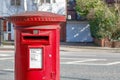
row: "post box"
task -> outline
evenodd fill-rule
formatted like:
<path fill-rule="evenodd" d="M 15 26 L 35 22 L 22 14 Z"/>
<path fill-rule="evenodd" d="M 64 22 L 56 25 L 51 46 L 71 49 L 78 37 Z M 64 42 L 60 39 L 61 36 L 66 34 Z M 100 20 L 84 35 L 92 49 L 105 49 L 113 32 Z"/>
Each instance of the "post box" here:
<path fill-rule="evenodd" d="M 60 24 L 61 22 L 65 22 L 66 18 L 63 16 L 52 13 L 46 12 L 25 12 L 23 13 L 22 13 L 8 17 L 6 19 L 14 24 L 15 34 L 15 47 L 16 45 L 15 54 L 15 80 L 60 80 L 60 72 L 59 47 L 59 40 Z"/>

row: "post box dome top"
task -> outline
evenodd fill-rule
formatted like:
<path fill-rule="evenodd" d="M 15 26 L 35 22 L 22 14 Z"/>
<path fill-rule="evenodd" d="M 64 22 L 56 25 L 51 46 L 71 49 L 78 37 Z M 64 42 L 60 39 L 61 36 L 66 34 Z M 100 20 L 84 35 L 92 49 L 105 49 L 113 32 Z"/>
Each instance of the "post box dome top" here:
<path fill-rule="evenodd" d="M 19 26 L 35 26 L 44 25 L 57 23 L 57 24 L 61 22 L 65 22 L 66 20 L 65 16 L 60 15 L 48 12 L 36 11 L 38 12 L 32 11 L 31 12 L 27 12 L 16 14 L 6 18 L 6 19 L 14 24 L 14 25 Z"/>

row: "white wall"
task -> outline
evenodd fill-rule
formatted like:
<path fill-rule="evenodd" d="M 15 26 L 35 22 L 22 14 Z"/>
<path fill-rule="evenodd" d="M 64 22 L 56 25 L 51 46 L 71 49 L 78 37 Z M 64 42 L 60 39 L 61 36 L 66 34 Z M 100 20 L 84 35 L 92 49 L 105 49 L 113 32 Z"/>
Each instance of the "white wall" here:
<path fill-rule="evenodd" d="M 56 0 L 56 3 L 48 4 L 41 4 L 43 5 L 39 7 L 39 11 L 46 11 L 55 13 L 65 15 L 66 11 L 66 5 L 65 0 Z"/>
<path fill-rule="evenodd" d="M 45 3 L 40 5 L 39 3 L 38 11 L 46 11 L 60 14 L 65 15 L 66 11 L 66 0 L 56 0 L 56 3 L 50 3 L 52 4 Z M 16 7 L 17 6 L 11 6 L 10 4 L 10 0 L 0 0 L 0 4 L 2 8 L 0 8 L 0 16 L 7 16 L 21 12 L 24 12 L 24 0 L 21 0 L 21 5 Z M 27 10 L 30 11 L 35 11 L 36 7 L 35 8 L 35 4 L 32 3 L 32 0 L 27 0 Z"/>
<path fill-rule="evenodd" d="M 13 24 L 11 24 L 11 40 L 14 40 L 14 31 Z"/>
<path fill-rule="evenodd" d="M 51 0 L 51 4 L 46 3 L 42 4 L 38 4 L 39 8 L 38 6 L 38 11 L 44 11 L 51 12 L 63 15 L 67 14 L 66 13 L 66 0 L 56 0 L 56 3 L 52 3 L 52 2 Z M 28 11 L 32 11 L 36 9 L 35 3 L 34 5 L 32 2 L 33 1 L 27 0 L 30 2 L 26 5 L 28 5 Z"/>
<path fill-rule="evenodd" d="M 48 3 L 40 4 L 42 5 L 39 4 L 38 10 L 41 11 L 46 11 L 60 14 L 65 15 L 66 11 L 66 0 L 56 0 L 56 3 L 46 4 Z M 0 8 L 0 16 L 7 16 L 17 13 L 25 11 L 24 10 L 24 0 L 21 0 L 21 5 L 16 7 L 17 6 L 11 6 L 10 4 L 10 0 L 0 0 L 0 4 L 2 8 Z M 27 0 L 27 10 L 30 11 L 34 11 L 35 9 L 35 7 L 33 3 L 32 4 L 32 0 Z"/>
<path fill-rule="evenodd" d="M 24 10 L 23 4 L 23 0 L 20 1 L 22 2 L 21 5 L 16 7 L 17 6 L 11 6 L 11 5 L 10 1 L 12 0 L 0 0 L 0 6 L 1 4 L 0 12 L 0 16 L 9 16 L 13 14 L 20 13 L 18 12 L 23 12 Z"/>

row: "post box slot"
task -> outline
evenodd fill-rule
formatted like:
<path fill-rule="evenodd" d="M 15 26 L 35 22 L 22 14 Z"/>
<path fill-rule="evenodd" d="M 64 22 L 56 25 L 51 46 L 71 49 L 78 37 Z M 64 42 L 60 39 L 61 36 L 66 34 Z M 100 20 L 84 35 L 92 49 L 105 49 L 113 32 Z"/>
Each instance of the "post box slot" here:
<path fill-rule="evenodd" d="M 49 40 L 49 36 L 23 36 L 23 39 L 26 40 L 43 40 L 48 41 Z"/>
<path fill-rule="evenodd" d="M 49 37 L 47 36 L 24 36 L 23 39 L 26 40 L 49 40 Z"/>

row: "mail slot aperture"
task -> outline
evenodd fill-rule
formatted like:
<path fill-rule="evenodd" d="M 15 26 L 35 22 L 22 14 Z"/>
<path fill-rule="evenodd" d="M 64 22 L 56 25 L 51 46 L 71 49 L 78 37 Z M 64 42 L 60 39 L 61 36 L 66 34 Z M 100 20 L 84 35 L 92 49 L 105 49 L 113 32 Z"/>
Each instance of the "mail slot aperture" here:
<path fill-rule="evenodd" d="M 24 36 L 23 39 L 26 40 L 43 40 L 48 41 L 49 40 L 49 36 Z"/>
<path fill-rule="evenodd" d="M 51 37 L 50 34 L 46 34 L 42 35 L 42 34 L 37 35 L 33 34 L 29 34 L 25 35 L 27 34 L 22 34 L 22 43 L 25 44 L 40 44 L 38 43 L 43 44 L 49 45 L 51 41 L 50 38 Z"/>

